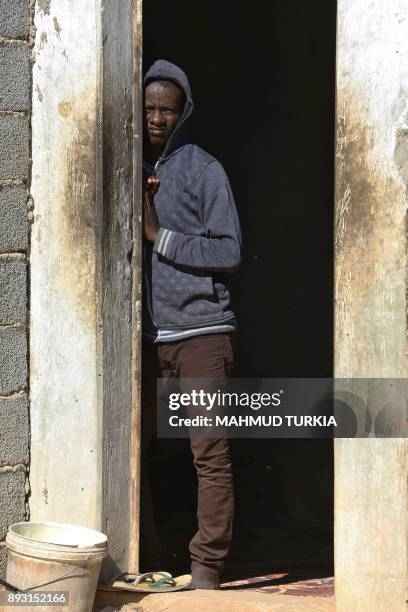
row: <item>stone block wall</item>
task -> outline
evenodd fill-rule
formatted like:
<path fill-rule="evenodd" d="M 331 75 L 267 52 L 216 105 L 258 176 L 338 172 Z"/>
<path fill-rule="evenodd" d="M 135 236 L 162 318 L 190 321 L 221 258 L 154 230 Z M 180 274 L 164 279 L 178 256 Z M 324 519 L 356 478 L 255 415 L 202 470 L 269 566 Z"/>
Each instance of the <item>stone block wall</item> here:
<path fill-rule="evenodd" d="M 30 133 L 32 50 L 32 3 L 28 0 L 0 0 L 0 576 L 4 577 L 6 568 L 6 554 L 4 541 L 10 524 L 29 518 L 28 498 L 29 494 L 29 438 L 30 432 L 28 388 L 28 327 L 29 229 L 31 201 L 29 194 L 30 172 Z"/>

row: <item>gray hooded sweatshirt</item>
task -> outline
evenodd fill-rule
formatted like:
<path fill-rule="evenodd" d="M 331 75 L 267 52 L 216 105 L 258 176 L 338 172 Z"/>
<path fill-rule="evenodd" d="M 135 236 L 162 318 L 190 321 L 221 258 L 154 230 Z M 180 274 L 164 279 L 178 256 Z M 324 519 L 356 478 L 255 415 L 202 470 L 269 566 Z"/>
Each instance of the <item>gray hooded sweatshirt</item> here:
<path fill-rule="evenodd" d="M 198 146 L 191 143 L 188 133 L 189 118 L 193 109 L 193 101 L 187 76 L 180 68 L 165 60 L 158 60 L 151 67 L 144 77 L 144 86 L 153 80 L 168 79 L 179 85 L 185 93 L 185 106 L 181 117 L 154 169 L 155 174 L 160 180 L 160 186 L 154 200 L 160 228 L 154 244 L 146 241 L 144 245 L 144 334 L 149 338 L 173 332 L 170 339 L 174 339 L 178 332 L 196 331 L 202 333 L 210 333 L 235 325 L 235 317 L 230 304 L 230 295 L 227 284 L 228 275 L 239 267 L 241 256 L 241 234 L 238 216 L 229 182 L 224 170 L 218 161 Z M 153 169 L 145 164 L 148 171 Z"/>

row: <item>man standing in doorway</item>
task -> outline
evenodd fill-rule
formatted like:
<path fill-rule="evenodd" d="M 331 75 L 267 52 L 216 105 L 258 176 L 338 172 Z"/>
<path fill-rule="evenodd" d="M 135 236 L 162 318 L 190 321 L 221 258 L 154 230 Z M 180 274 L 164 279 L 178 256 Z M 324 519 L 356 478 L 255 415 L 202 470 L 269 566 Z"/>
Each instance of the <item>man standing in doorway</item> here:
<path fill-rule="evenodd" d="M 154 436 L 156 416 L 156 377 L 224 379 L 231 376 L 234 360 L 234 349 L 237 323 L 230 304 L 227 276 L 238 268 L 241 258 L 241 235 L 238 216 L 228 179 L 222 166 L 216 159 L 191 142 L 188 132 L 189 118 L 194 108 L 188 78 L 181 69 L 166 60 L 158 60 L 149 68 L 144 80 L 144 249 L 144 280 L 142 376 L 142 455 L 141 518 L 141 562 L 143 571 L 157 570 L 160 566 L 160 543 L 155 529 L 149 484 L 146 472 L 146 455 Z M 232 472 L 228 439 L 224 436 L 219 438 L 191 437 L 190 443 L 198 479 L 198 530 L 190 542 L 192 588 L 218 588 L 221 574 L 231 541 L 234 503 Z"/>

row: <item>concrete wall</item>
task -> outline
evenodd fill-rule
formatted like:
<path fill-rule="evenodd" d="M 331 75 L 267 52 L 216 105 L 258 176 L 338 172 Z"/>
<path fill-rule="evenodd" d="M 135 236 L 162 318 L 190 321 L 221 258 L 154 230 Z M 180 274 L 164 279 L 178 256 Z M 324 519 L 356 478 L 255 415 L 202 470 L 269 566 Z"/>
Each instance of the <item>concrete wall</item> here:
<path fill-rule="evenodd" d="M 335 376 L 341 378 L 351 378 L 350 385 L 358 391 L 358 379 L 368 379 L 365 385 L 368 410 L 373 421 L 380 410 L 375 378 L 407 378 L 407 239 L 408 129 L 408 7 L 405 0 L 338 0 L 336 199 L 335 332 Z M 335 441 L 335 551 L 336 607 L 337 612 L 402 611 L 406 608 L 407 535 L 407 440 L 389 439 L 348 439 Z"/>
<path fill-rule="evenodd" d="M 32 194 L 35 205 L 31 236 L 30 384 L 31 406 L 31 487 L 30 510 L 32 520 L 62 521 L 97 528 L 101 526 L 101 391 L 102 377 L 99 345 L 102 323 L 98 314 L 100 259 L 99 243 L 100 227 L 100 203 L 97 178 L 99 153 L 98 130 L 99 121 L 100 5 L 93 0 L 59 0 L 36 2 L 34 21 L 36 29 L 34 47 L 36 60 L 33 69 L 32 127 Z"/>
<path fill-rule="evenodd" d="M 27 363 L 28 359 L 27 346 L 28 293 L 27 288 L 29 245 L 29 221 L 31 202 L 29 196 L 30 166 L 31 57 L 30 24 L 31 7 L 28 0 L 0 0 L 0 576 L 4 576 L 6 560 L 4 541 L 8 527 L 11 523 L 28 518 L 29 471 L 29 417 Z"/>
<path fill-rule="evenodd" d="M 53 0 L 36 2 L 32 113 L 32 194 L 35 204 L 31 236 L 30 390 L 31 398 L 31 488 L 30 509 L 31 519 L 70 522 L 102 530 L 108 534 L 110 558 L 105 571 L 137 570 L 137 504 L 138 473 L 137 440 L 131 446 L 130 437 L 137 434 L 138 395 L 139 377 L 136 372 L 138 356 L 135 346 L 140 332 L 140 301 L 135 305 L 133 286 L 140 293 L 138 257 L 140 251 L 133 225 L 139 226 L 140 213 L 133 211 L 133 139 L 141 140 L 137 120 L 133 121 L 133 23 L 139 23 L 137 34 L 140 43 L 140 22 L 132 20 L 132 11 L 139 3 L 103 1 L 85 0 Z"/>

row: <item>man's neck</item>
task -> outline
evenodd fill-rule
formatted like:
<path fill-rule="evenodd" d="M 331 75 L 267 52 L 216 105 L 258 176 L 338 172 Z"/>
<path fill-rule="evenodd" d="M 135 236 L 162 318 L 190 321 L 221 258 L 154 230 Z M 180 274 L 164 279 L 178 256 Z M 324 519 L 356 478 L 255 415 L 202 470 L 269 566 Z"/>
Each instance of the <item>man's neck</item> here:
<path fill-rule="evenodd" d="M 164 147 L 155 147 L 147 146 L 145 147 L 143 156 L 146 161 L 154 165 L 158 160 L 161 156 L 164 149 Z"/>

